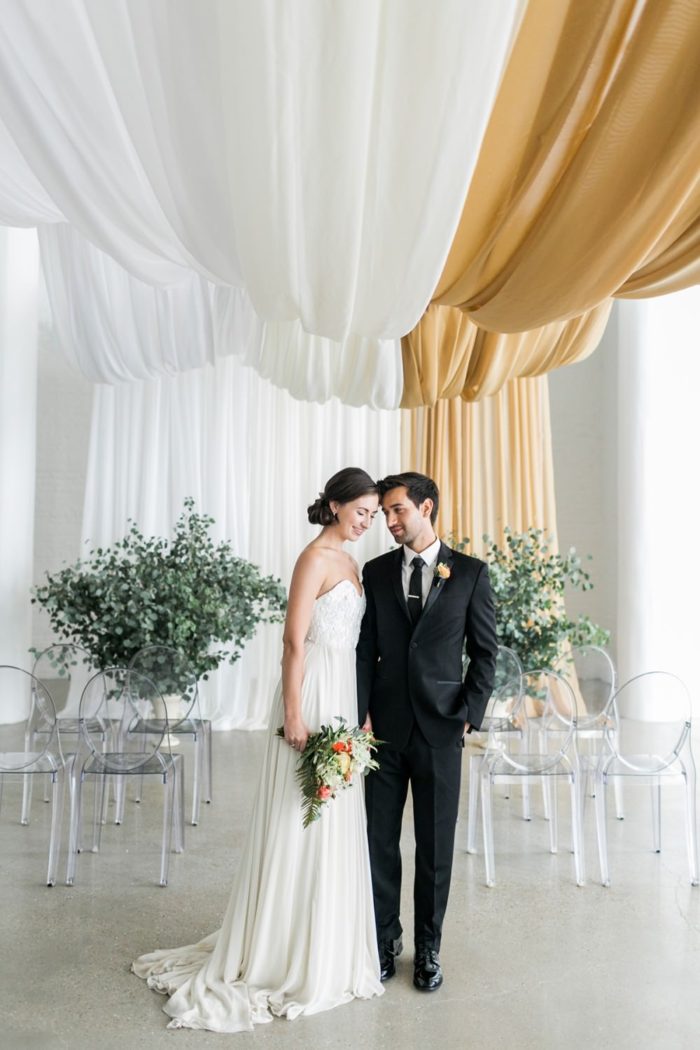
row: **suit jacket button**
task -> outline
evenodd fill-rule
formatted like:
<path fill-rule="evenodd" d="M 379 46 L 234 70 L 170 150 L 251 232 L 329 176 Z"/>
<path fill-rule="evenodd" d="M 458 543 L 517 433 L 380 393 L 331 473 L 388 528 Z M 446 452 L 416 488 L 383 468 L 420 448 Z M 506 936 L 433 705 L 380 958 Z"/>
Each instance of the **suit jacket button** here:
<path fill-rule="evenodd" d="M 414 649 L 418 647 L 418 643 L 414 641 L 413 640 L 410 644 L 410 648 Z"/>

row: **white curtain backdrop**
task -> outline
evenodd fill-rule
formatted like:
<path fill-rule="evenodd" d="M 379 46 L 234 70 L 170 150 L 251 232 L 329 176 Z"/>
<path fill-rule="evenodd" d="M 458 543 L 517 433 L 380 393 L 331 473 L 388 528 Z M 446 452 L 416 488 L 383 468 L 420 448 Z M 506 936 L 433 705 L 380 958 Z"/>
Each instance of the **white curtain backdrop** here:
<path fill-rule="evenodd" d="M 282 0 L 61 0 L 4 0 L 0 31 L 0 119 L 51 203 L 69 223 L 139 278 L 153 284 L 178 284 L 191 268 L 213 282 L 246 287 L 257 313 L 265 320 L 301 322 L 302 329 L 340 342 L 350 335 L 398 338 L 416 324 L 433 292 L 453 236 L 521 6 L 517 1 L 445 0 L 434 6 L 419 0 L 358 0 L 346 4 L 322 0 L 292 5 Z"/>
<path fill-rule="evenodd" d="M 700 288 L 654 299 L 620 302 L 619 412 L 618 517 L 619 587 L 617 643 L 620 681 L 647 670 L 666 670 L 680 675 L 694 694 L 697 676 L 697 605 L 700 592 L 700 563 L 695 546 L 700 507 L 697 482 L 697 453 L 700 446 L 700 414 L 697 407 L 700 388 L 700 357 L 697 332 L 700 313 Z"/>
<path fill-rule="evenodd" d="M 235 355 L 266 378 L 298 398 L 322 403 L 335 396 L 347 404 L 386 408 L 396 408 L 401 398 L 403 379 L 400 341 L 349 337 L 343 346 L 322 337 L 304 333 L 299 323 L 261 322 L 244 289 L 214 285 L 190 270 L 177 285 L 158 287 L 141 282 L 66 223 L 42 226 L 39 230 L 43 271 L 58 339 L 67 358 L 91 381 L 112 383 L 172 374 L 213 362 L 217 356 Z"/>
<path fill-rule="evenodd" d="M 288 583 L 298 551 L 319 531 L 307 524 L 306 509 L 330 476 L 343 466 L 358 465 L 377 478 L 399 469 L 400 432 L 399 413 L 347 407 L 334 400 L 324 406 L 301 404 L 263 380 L 231 356 L 199 369 L 169 378 L 112 386 L 96 385 L 82 536 L 94 546 L 107 544 L 124 535 L 126 519 L 133 518 L 148 533 L 168 535 L 187 495 L 194 496 L 198 508 L 216 518 L 218 537 L 230 539 L 236 552 Z M 219 671 L 203 688 L 205 707 L 218 728 L 257 728 L 265 724 L 281 657 L 281 627 L 264 627 L 236 665 Z M 352 551 L 361 562 L 389 548 L 391 538 L 380 519 Z"/>

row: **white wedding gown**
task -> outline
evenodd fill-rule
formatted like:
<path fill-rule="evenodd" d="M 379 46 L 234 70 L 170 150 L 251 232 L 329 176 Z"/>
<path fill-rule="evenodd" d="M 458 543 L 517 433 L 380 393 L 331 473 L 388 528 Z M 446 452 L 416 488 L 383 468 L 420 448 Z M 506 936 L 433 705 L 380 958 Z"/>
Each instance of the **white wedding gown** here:
<path fill-rule="evenodd" d="M 172 1019 L 168 1027 L 204 1029 L 220 1032 L 250 1031 L 255 1024 L 271 1021 L 273 1015 L 289 1018 L 321 1012 L 356 998 L 368 998 L 381 994 L 366 831 L 363 782 L 354 784 L 326 805 L 319 820 L 303 829 L 300 789 L 295 774 L 299 755 L 274 733 L 284 720 L 280 687 L 274 700 L 264 760 L 247 838 L 221 929 L 197 944 L 143 955 L 131 968 L 153 988 L 169 997 L 163 1008 Z M 306 641 L 301 715 L 312 732 L 341 715 L 352 725 L 357 724 L 355 649 L 365 602 L 350 580 L 343 581 L 317 599 Z"/>

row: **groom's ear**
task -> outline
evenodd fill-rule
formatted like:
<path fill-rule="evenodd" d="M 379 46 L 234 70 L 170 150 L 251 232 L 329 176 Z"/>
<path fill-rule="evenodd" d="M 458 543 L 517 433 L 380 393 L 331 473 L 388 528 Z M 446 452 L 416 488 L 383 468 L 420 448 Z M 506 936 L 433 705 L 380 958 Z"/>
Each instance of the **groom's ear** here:
<path fill-rule="evenodd" d="M 432 499 L 427 498 L 420 504 L 420 510 L 421 516 L 426 517 L 430 517 L 432 513 L 434 504 Z"/>

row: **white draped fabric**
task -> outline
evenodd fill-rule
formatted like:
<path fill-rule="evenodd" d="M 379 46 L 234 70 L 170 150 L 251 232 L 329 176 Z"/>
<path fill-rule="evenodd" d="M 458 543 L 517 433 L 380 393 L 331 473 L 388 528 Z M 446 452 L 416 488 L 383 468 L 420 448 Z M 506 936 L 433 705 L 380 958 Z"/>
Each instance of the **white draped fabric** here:
<path fill-rule="evenodd" d="M 178 285 L 156 287 L 140 281 L 68 225 L 63 223 L 40 227 L 42 265 L 58 339 L 69 360 L 91 381 L 112 383 L 173 374 L 213 362 L 217 356 L 236 355 L 242 362 L 298 398 L 322 403 L 335 396 L 347 404 L 384 408 L 397 408 L 402 393 L 403 377 L 400 341 L 349 337 L 344 346 L 302 331 L 300 323 L 261 322 L 245 290 L 212 284 L 191 271 Z"/>
<path fill-rule="evenodd" d="M 190 269 L 217 283 L 246 288 L 257 313 L 265 320 L 301 323 L 302 329 L 340 342 L 350 334 L 395 339 L 415 326 L 437 283 L 460 213 L 521 5 L 514 0 L 494 6 L 489 0 L 444 0 L 437 6 L 418 0 L 359 0 L 349 5 L 320 0 L 291 6 L 284 0 L 83 0 L 5 0 L 0 28 L 0 117 L 39 184 L 65 219 L 137 277 L 154 284 L 179 284 Z"/>
<path fill-rule="evenodd" d="M 198 508 L 216 518 L 216 535 L 230 539 L 236 552 L 288 583 L 297 553 L 318 531 L 307 524 L 306 509 L 331 474 L 345 465 L 363 466 L 373 477 L 399 470 L 399 413 L 347 407 L 334 400 L 324 406 L 301 404 L 242 366 L 234 356 L 185 374 L 145 382 L 96 387 L 83 528 L 83 537 L 97 547 L 124 535 L 126 518 L 135 519 L 146 532 L 167 535 L 186 495 L 194 496 Z M 207 711 L 219 728 L 256 728 L 265 724 L 279 668 L 281 628 L 264 627 L 236 665 L 219 671 L 203 689 Z M 380 519 L 352 551 L 361 562 L 389 548 L 392 539 Z"/>

